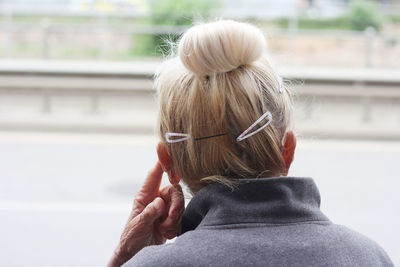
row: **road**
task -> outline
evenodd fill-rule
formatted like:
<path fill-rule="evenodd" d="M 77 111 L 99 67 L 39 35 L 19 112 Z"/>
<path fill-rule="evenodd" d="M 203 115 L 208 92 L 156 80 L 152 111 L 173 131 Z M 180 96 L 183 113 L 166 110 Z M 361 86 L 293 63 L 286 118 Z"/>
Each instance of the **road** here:
<path fill-rule="evenodd" d="M 2 173 L 0 179 L 0 247 L 2 251 L 0 255 L 0 266 L 104 266 L 116 244 L 129 212 L 133 195 L 137 190 L 148 170 L 156 160 L 155 148 L 156 138 L 149 136 L 103 135 L 97 134 L 78 134 L 10 133 L 0 132 L 0 161 Z M 398 164 L 400 157 L 400 142 L 359 141 L 299 139 L 295 161 L 290 174 L 294 176 L 310 176 L 314 178 L 321 192 L 322 198 L 322 209 L 334 223 L 343 224 L 360 232 L 377 241 L 389 254 L 396 265 L 400 265 L 399 245 L 400 239 L 398 227 L 400 220 L 398 206 L 400 202 Z"/>

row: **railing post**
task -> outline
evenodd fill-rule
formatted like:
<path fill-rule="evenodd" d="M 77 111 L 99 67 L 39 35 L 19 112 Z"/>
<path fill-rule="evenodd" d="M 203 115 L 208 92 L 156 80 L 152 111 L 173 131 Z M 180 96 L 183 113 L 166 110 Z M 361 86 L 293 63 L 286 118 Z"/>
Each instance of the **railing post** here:
<path fill-rule="evenodd" d="M 365 66 L 366 68 L 370 68 L 373 67 L 373 44 L 376 34 L 376 30 L 372 27 L 367 27 L 364 32 L 365 38 Z"/>
<path fill-rule="evenodd" d="M 94 92 L 91 93 L 90 109 L 89 112 L 91 114 L 98 114 L 100 112 L 99 109 L 99 97 L 98 93 L 94 91 Z"/>
<path fill-rule="evenodd" d="M 362 101 L 363 105 L 362 121 L 365 123 L 370 123 L 372 119 L 371 120 L 372 106 L 372 101 L 371 97 L 367 96 L 365 96 Z"/>
<path fill-rule="evenodd" d="M 50 32 L 49 31 L 51 25 L 51 21 L 49 18 L 45 18 L 41 20 L 42 36 L 42 57 L 43 59 L 47 59 L 50 58 L 50 53 L 49 36 Z"/>
<path fill-rule="evenodd" d="M 304 116 L 306 121 L 312 121 L 314 116 L 314 103 L 316 102 L 316 98 L 314 95 L 313 97 L 309 97 L 306 103 L 304 111 Z"/>
<path fill-rule="evenodd" d="M 97 30 L 98 38 L 100 49 L 98 56 L 98 59 L 105 59 L 107 56 L 108 40 L 107 42 L 108 22 L 108 16 L 104 14 L 100 14 L 98 18 L 98 28 Z"/>
<path fill-rule="evenodd" d="M 8 10 L 8 12 L 6 8 L 6 11 L 4 15 L 3 16 L 3 29 L 4 33 L 6 36 L 6 38 L 4 38 L 4 51 L 5 51 L 4 55 L 7 57 L 11 57 L 12 55 L 12 46 L 13 48 L 12 40 L 13 20 L 13 15 L 11 10 Z"/>
<path fill-rule="evenodd" d="M 44 89 L 43 91 L 42 89 L 42 113 L 48 114 L 51 113 L 52 109 L 51 100 L 50 92 L 48 90 Z"/>
<path fill-rule="evenodd" d="M 290 34 L 290 39 L 289 48 L 290 50 L 289 55 L 290 53 L 291 57 L 294 57 L 295 59 L 296 53 L 297 48 L 296 41 L 298 30 L 298 12 L 296 8 L 295 13 L 292 17 L 289 18 L 288 26 Z"/>

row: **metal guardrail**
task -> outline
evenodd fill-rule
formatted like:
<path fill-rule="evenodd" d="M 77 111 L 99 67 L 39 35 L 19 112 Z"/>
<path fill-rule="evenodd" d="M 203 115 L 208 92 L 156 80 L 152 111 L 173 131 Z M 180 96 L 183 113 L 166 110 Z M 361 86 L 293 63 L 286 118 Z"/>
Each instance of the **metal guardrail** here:
<path fill-rule="evenodd" d="M 103 108 L 103 100 L 114 98 L 146 99 L 150 104 L 155 93 L 152 87 L 152 78 L 155 69 L 159 62 L 115 63 L 100 62 L 82 63 L 70 63 L 42 61 L 20 62 L 0 62 L 0 95 L 4 94 L 33 95 L 40 99 L 41 111 L 44 117 L 53 114 L 55 109 L 54 102 L 65 96 L 72 96 L 81 98 L 87 101 L 89 110 L 81 111 L 87 114 L 102 114 Z M 359 70 L 329 69 L 298 69 L 282 68 L 279 72 L 296 92 L 295 101 L 305 107 L 305 116 L 312 118 L 318 111 L 318 106 L 320 102 L 351 101 L 360 107 L 359 122 L 367 126 L 373 124 L 373 116 L 375 108 L 383 103 L 394 104 L 399 110 L 396 109 L 392 112 L 398 112 L 399 119 L 392 122 L 396 130 L 392 133 L 385 130 L 372 132 L 363 130 L 358 132 L 334 129 L 321 135 L 342 138 L 356 136 L 363 136 L 367 138 L 374 138 L 379 137 L 400 140 L 400 77 L 399 72 L 393 71 L 380 71 L 367 69 Z M 131 126 L 123 124 L 117 127 L 107 125 L 107 123 L 89 125 L 84 123 L 67 126 L 36 125 L 29 121 L 28 126 L 20 125 L 14 127 L 8 121 L 7 128 L 23 129 L 27 128 L 38 129 L 66 129 L 72 128 L 99 131 L 103 128 L 113 132 L 125 132 L 129 131 L 150 133 L 154 131 L 150 122 Z M 309 134 L 319 134 L 325 130 L 308 125 L 302 129 Z M 151 110 L 157 108 L 152 106 Z"/>
<path fill-rule="evenodd" d="M 99 107 L 98 102 L 101 95 L 118 94 L 154 94 L 152 87 L 152 78 L 158 62 L 152 62 L 147 64 L 126 64 L 116 70 L 107 63 L 87 63 L 86 67 L 79 67 L 79 63 L 75 66 L 65 66 L 66 63 L 36 62 L 35 66 L 23 63 L 11 65 L 6 62 L 0 64 L 0 89 L 39 92 L 43 98 L 43 111 L 48 112 L 51 108 L 51 95 L 63 93 L 78 94 L 86 94 L 90 96 L 94 113 Z M 280 74 L 293 85 L 291 86 L 299 88 L 296 92 L 299 97 L 320 97 L 353 98 L 368 99 L 365 113 L 369 113 L 370 107 L 374 103 L 373 99 L 400 99 L 400 72 L 393 71 L 329 69 L 324 70 L 314 69 L 299 70 L 295 69 L 281 69 Z M 298 86 L 304 83 L 308 86 Z"/>

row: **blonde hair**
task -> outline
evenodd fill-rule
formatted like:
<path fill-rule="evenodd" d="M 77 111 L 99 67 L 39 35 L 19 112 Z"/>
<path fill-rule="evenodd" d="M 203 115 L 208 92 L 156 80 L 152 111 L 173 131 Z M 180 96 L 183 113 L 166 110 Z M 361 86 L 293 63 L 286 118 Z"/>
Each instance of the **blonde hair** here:
<path fill-rule="evenodd" d="M 229 185 L 232 178 L 250 178 L 280 176 L 285 168 L 282 153 L 285 134 L 291 127 L 292 100 L 289 90 L 285 87 L 280 94 L 282 83 L 266 58 L 266 43 L 263 33 L 257 28 L 249 24 L 227 20 L 193 26 L 182 36 L 178 44 L 178 56 L 167 61 L 156 75 L 155 84 L 158 93 L 160 106 L 159 119 L 159 136 L 167 145 L 169 154 L 172 160 L 174 170 L 188 186 L 192 192 L 196 192 L 208 183 L 218 181 Z M 240 142 L 235 139 L 266 111 L 270 111 L 273 118 L 272 123 L 258 133 Z M 197 138 L 224 133 L 227 135 L 196 141 L 192 138 L 186 141 L 172 144 L 166 142 L 165 137 L 166 132 L 185 133 Z"/>

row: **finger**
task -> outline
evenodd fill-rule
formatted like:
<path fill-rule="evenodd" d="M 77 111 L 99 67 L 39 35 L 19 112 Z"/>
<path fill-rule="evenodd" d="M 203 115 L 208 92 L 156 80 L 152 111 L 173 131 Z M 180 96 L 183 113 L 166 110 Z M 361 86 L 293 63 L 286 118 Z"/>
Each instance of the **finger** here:
<path fill-rule="evenodd" d="M 181 186 L 179 184 L 175 184 L 173 185 L 169 185 L 161 189 L 160 194 L 160 195 L 166 203 L 168 208 L 168 216 L 175 218 L 179 215 L 181 211 L 184 207 L 184 197 Z"/>
<path fill-rule="evenodd" d="M 183 209 L 182 212 L 177 219 L 170 221 L 165 221 L 165 224 L 161 226 L 161 230 L 159 230 L 163 235 L 166 239 L 171 239 L 177 236 L 180 231 L 182 216 L 183 218 Z"/>
<path fill-rule="evenodd" d="M 165 238 L 170 239 L 176 237 L 180 230 L 181 217 L 179 217 L 179 219 L 174 220 L 167 218 L 162 225 L 159 226 L 159 231 Z"/>
<path fill-rule="evenodd" d="M 161 232 L 163 236 L 168 239 L 172 239 L 172 238 L 176 237 L 180 230 L 182 216 L 181 214 L 178 218 L 178 219 L 170 221 L 172 223 L 170 223 L 166 221 L 164 225 L 160 225 L 159 230 L 160 234 Z"/>
<path fill-rule="evenodd" d="M 166 219 L 160 224 L 160 232 L 164 233 L 172 231 L 177 233 L 179 230 L 182 215 L 184 211 L 184 199 L 182 189 L 179 184 L 177 185 L 170 185 L 166 187 L 161 190 L 160 195 L 164 200 L 166 202 L 168 215 Z"/>
<path fill-rule="evenodd" d="M 183 213 L 184 209 L 184 197 L 181 186 L 178 184 L 174 185 L 170 191 L 171 193 L 170 192 L 171 201 L 169 206 L 170 206 L 168 214 L 168 218 L 169 217 L 173 219 L 176 219 Z"/>
<path fill-rule="evenodd" d="M 175 238 L 178 234 L 179 233 L 179 229 L 177 230 L 172 230 L 165 233 L 164 236 L 166 239 L 171 239 Z"/>
<path fill-rule="evenodd" d="M 135 197 L 135 202 L 139 203 L 143 208 L 153 201 L 154 198 L 158 195 L 161 182 L 162 178 L 163 170 L 160 162 L 158 160 L 156 164 L 153 168 L 149 173 L 146 178 L 141 188 Z"/>
<path fill-rule="evenodd" d="M 146 178 L 140 190 L 141 191 L 148 192 L 152 192 L 156 191 L 158 193 L 160 185 L 163 172 L 162 166 L 160 162 L 158 160 L 157 162 L 153 168 L 154 169 L 151 169 Z"/>
<path fill-rule="evenodd" d="M 135 223 L 140 225 L 144 225 L 147 227 L 152 225 L 155 221 L 156 220 L 162 217 L 165 212 L 166 214 L 166 207 L 163 199 L 156 197 L 151 203 L 147 205 L 143 211 L 137 216 L 137 220 Z M 152 230 L 152 226 L 148 228 Z"/>
<path fill-rule="evenodd" d="M 156 224 L 156 220 L 160 218 L 166 211 L 166 207 L 164 202 L 161 198 L 157 197 L 150 203 L 146 206 L 140 214 L 127 223 L 124 230 L 120 240 L 116 255 L 123 262 L 125 262 L 135 255 L 139 251 L 144 247 L 151 244 L 150 238 L 154 235 L 154 225 Z"/>

